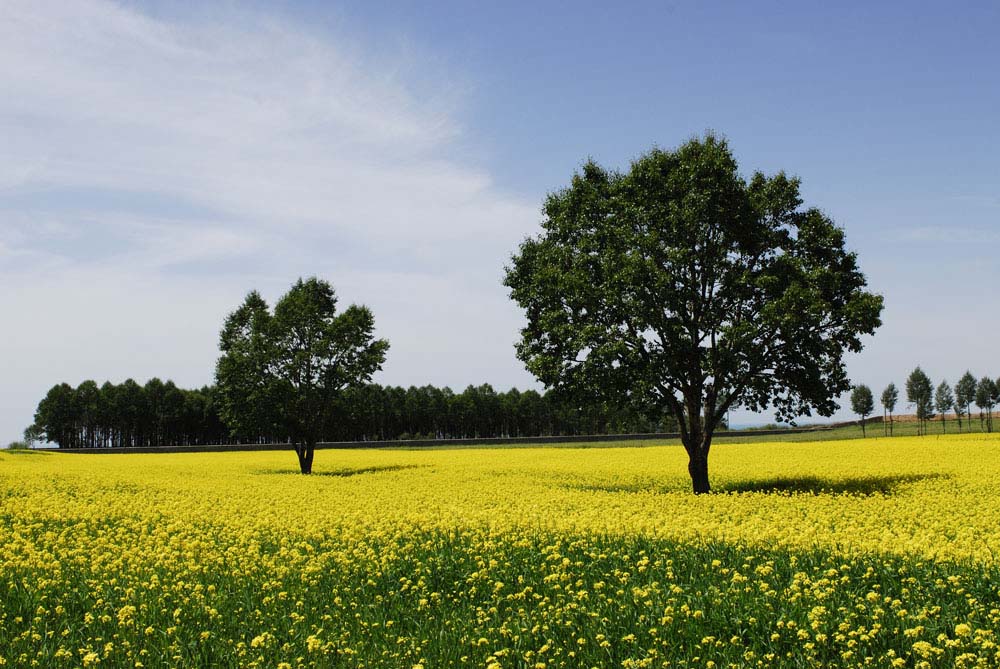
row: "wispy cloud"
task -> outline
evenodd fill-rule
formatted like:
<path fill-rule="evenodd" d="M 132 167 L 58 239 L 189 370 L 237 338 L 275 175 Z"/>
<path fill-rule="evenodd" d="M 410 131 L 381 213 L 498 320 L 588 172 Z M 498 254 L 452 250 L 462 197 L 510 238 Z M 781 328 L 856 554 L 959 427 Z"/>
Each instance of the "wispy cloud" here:
<path fill-rule="evenodd" d="M 487 174 L 446 160 L 448 141 L 460 135 L 460 125 L 447 114 L 419 100 L 416 93 L 344 56 L 331 41 L 261 17 L 243 17 L 226 24 L 163 24 L 111 3 L 14 3 L 11 19 L 0 24 L 0 77 L 5 93 L 0 109 L 0 123 L 8 140 L 0 183 L 5 189 L 47 191 L 55 189 L 126 191 L 195 203 L 225 217 L 266 226 L 319 227 L 333 234 L 428 244 L 440 241 L 508 238 L 511 217 L 530 217 L 521 204 L 496 197 Z"/>
<path fill-rule="evenodd" d="M 458 108 L 462 89 L 446 77 L 405 77 L 420 66 L 369 58 L 365 47 L 278 18 L 235 10 L 213 18 L 157 20 L 132 7 L 96 0 L 65 2 L 15 0 L 6 4 L 0 33 L 0 299 L 4 316 L 32 325 L 0 353 L 16 372 L 0 380 L 0 439 L 23 427 L 40 392 L 51 383 L 89 376 L 172 376 L 189 383 L 209 381 L 217 329 L 224 315 L 253 286 L 275 295 L 300 274 L 320 274 L 332 279 L 347 301 L 367 301 L 395 347 L 386 369 L 404 370 L 395 380 L 465 382 L 524 378 L 509 348 L 518 324 L 498 282 L 504 258 L 537 220 L 537 206 L 498 191 L 485 169 L 455 159 L 463 134 Z M 470 351 L 464 342 L 478 340 L 495 349 Z M 397 352 L 420 357 L 397 362 Z M 489 315 L 475 305 L 496 305 Z"/>

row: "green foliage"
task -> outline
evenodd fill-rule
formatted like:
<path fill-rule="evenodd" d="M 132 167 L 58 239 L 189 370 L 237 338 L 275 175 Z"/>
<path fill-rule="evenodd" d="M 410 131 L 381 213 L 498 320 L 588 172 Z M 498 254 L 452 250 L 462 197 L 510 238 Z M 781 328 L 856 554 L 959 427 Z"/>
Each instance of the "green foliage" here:
<path fill-rule="evenodd" d="M 872 413 L 874 409 L 874 403 L 872 391 L 867 385 L 860 384 L 854 387 L 851 396 L 851 401 L 852 411 L 857 414 L 863 419 Z"/>
<path fill-rule="evenodd" d="M 881 403 L 885 410 L 891 413 L 895 409 L 898 399 L 899 393 L 894 383 L 890 383 L 884 390 L 881 396 Z"/>
<path fill-rule="evenodd" d="M 725 141 L 712 135 L 690 141 L 673 151 L 655 149 L 635 160 L 627 173 L 616 173 L 588 161 L 567 187 L 550 195 L 544 205 L 543 233 L 522 243 L 504 277 L 513 299 L 526 311 L 527 320 L 516 354 L 543 383 L 573 395 L 625 401 L 652 413 L 672 412 L 684 436 L 695 492 L 708 491 L 707 459 L 713 433 L 731 405 L 758 411 L 773 407 L 780 422 L 816 412 L 827 417 L 836 410 L 835 397 L 850 388 L 843 362 L 844 352 L 861 350 L 861 337 L 880 325 L 882 298 L 865 290 L 866 282 L 854 254 L 845 249 L 843 231 L 816 208 L 802 208 L 798 180 L 782 173 L 769 177 L 756 172 L 748 183 L 739 175 L 735 159 Z"/>
<path fill-rule="evenodd" d="M 314 448 L 335 415 L 336 401 L 345 389 L 365 383 L 382 366 L 389 345 L 387 341 L 374 338 L 374 319 L 369 309 L 353 304 L 338 315 L 336 298 L 331 284 L 314 277 L 304 281 L 300 278 L 277 303 L 272 314 L 260 294 L 251 292 L 240 307 L 227 318 L 220 337 L 221 356 L 217 362 L 216 375 L 222 417 L 235 433 L 276 433 L 289 439 L 295 447 L 303 474 L 311 473 Z"/>

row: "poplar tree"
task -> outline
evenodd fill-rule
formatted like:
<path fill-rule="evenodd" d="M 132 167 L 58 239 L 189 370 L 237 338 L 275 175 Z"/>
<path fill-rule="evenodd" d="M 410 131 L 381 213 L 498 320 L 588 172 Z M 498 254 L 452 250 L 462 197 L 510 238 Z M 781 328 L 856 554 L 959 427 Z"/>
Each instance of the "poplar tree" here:
<path fill-rule="evenodd" d="M 925 372 L 918 366 L 909 376 L 906 383 L 907 402 L 914 406 L 918 424 L 918 434 L 926 434 L 925 422 L 934 417 L 933 384 Z"/>
<path fill-rule="evenodd" d="M 940 416 L 942 427 L 942 432 L 946 433 L 946 414 L 954 407 L 954 396 L 951 388 L 945 379 L 938 385 L 935 395 L 935 403 L 937 411 Z"/>
<path fill-rule="evenodd" d="M 960 378 L 955 387 L 955 405 L 964 407 L 964 413 L 968 420 L 968 429 L 970 432 L 972 428 L 971 413 L 971 406 L 976 396 L 977 381 L 970 371 L 967 370 Z"/>
<path fill-rule="evenodd" d="M 994 403 L 994 397 L 997 387 L 995 382 L 988 377 L 983 377 L 978 383 L 976 387 L 975 398 L 975 402 L 980 411 L 980 417 L 981 429 L 992 433 L 992 415 Z"/>
<path fill-rule="evenodd" d="M 890 383 L 884 390 L 881 396 L 881 403 L 884 409 L 884 420 L 883 424 L 885 433 L 885 418 L 887 413 L 889 421 L 888 426 L 889 436 L 893 435 L 893 419 L 892 415 L 898 400 L 899 395 L 898 390 L 894 383 Z"/>
<path fill-rule="evenodd" d="M 864 438 L 866 436 L 866 426 L 865 419 L 874 411 L 874 403 L 872 391 L 867 385 L 859 384 L 854 387 L 850 399 L 853 412 L 859 416 Z"/>

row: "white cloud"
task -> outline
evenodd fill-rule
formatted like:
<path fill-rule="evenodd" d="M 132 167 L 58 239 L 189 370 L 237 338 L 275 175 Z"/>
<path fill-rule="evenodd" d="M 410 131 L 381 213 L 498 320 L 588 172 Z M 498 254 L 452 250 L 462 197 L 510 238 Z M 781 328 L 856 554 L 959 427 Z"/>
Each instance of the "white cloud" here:
<path fill-rule="evenodd" d="M 455 108 L 460 89 L 447 78 L 420 76 L 419 88 L 405 79 L 420 64 L 379 62 L 358 45 L 267 16 L 236 12 L 206 20 L 156 20 L 132 8 L 95 0 L 71 2 L 6 2 L 0 29 L 0 244 L 0 309 L 8 329 L 0 355 L 0 440 L 16 437 L 44 390 L 54 382 L 159 375 L 189 385 L 210 381 L 218 326 L 247 290 L 257 287 L 274 298 L 298 276 L 316 274 L 332 280 L 345 301 L 371 304 L 382 334 L 394 342 L 384 379 L 404 383 L 526 382 L 512 354 L 518 319 L 499 282 L 503 261 L 537 220 L 537 205 L 499 192 L 486 171 L 453 158 L 463 130 Z"/>

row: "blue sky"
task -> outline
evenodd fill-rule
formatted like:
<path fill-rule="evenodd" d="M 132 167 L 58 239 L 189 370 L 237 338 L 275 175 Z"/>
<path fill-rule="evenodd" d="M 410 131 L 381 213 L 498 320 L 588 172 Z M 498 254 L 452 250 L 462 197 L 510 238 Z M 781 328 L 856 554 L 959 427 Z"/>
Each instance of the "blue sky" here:
<path fill-rule="evenodd" d="M 13 0 L 0 27 L 0 236 L 0 307 L 6 326 L 0 357 L 0 441 L 17 437 L 44 391 L 55 382 L 160 377 L 188 386 L 210 383 L 221 319 L 254 287 L 273 300 L 301 274 L 331 279 L 345 302 L 366 302 L 393 346 L 379 382 L 463 386 L 488 381 L 500 388 L 533 384 L 511 348 L 522 318 L 499 283 L 503 264 L 520 239 L 536 231 L 544 193 L 563 186 L 586 157 L 617 168 L 655 144 L 669 147 L 710 128 L 727 136 L 744 172 L 785 170 L 802 178 L 804 197 L 843 225 L 874 290 L 886 295 L 885 325 L 848 364 L 852 377 L 879 389 L 921 363 L 935 381 L 972 371 L 1000 375 L 992 341 L 1000 325 L 995 295 L 1000 293 L 1000 74 L 1000 6 L 995 3 L 457 3 L 119 3 L 91 0 L 71 3 Z M 736 413 L 736 423 L 768 420 Z"/>

